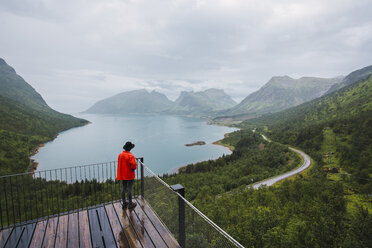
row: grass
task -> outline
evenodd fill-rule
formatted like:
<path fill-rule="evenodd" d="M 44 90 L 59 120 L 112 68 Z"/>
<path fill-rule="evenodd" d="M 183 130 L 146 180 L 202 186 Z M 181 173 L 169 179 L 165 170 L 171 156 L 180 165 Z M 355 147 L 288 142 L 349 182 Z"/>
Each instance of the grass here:
<path fill-rule="evenodd" d="M 327 179 L 332 181 L 339 182 L 345 181 L 344 179 L 341 173 L 346 171 L 340 167 L 340 159 L 337 153 L 337 145 L 341 144 L 347 146 L 349 142 L 350 138 L 349 136 L 343 136 L 341 137 L 336 135 L 331 128 L 326 128 L 323 132 L 323 140 L 321 148 L 321 152 L 323 155 L 323 167 L 327 174 Z M 362 206 L 368 209 L 369 213 L 372 213 L 372 197 L 365 195 L 358 194 L 353 191 L 348 189 L 346 182 L 345 183 L 345 198 L 347 202 L 347 212 L 351 214 L 355 213 L 358 205 Z M 338 172 L 336 173 L 331 173 L 330 170 L 336 168 Z"/>
<path fill-rule="evenodd" d="M 366 195 L 356 194 L 352 194 L 348 195 L 345 195 L 345 199 L 347 200 L 347 212 L 353 214 L 357 211 L 357 206 L 359 205 L 363 207 L 368 209 L 369 214 L 372 214 L 372 197 Z"/>

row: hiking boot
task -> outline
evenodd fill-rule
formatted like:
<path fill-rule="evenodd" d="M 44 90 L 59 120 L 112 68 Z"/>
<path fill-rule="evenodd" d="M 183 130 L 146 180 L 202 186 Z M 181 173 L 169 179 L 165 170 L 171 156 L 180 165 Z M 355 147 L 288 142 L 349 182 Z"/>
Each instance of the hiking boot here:
<path fill-rule="evenodd" d="M 128 202 L 124 202 L 122 205 L 122 209 L 124 209 L 128 207 L 129 203 Z"/>
<path fill-rule="evenodd" d="M 129 202 L 128 208 L 130 209 L 134 209 L 136 207 L 137 203 L 133 202 L 131 202 L 130 204 Z"/>

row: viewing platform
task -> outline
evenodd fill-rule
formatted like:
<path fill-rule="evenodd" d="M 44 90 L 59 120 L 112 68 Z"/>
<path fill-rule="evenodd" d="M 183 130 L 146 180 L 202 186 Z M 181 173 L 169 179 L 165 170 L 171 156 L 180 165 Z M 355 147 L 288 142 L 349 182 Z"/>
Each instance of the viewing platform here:
<path fill-rule="evenodd" d="M 140 198 L 134 199 L 138 206 L 132 210 L 123 210 L 120 202 L 112 203 L 95 207 L 77 212 L 48 218 L 47 219 L 15 227 L 4 229 L 0 232 L 0 247 L 102 247 L 162 247 L 175 248 L 180 247 L 178 243 L 172 235 L 144 200 Z"/>
<path fill-rule="evenodd" d="M 166 248 L 181 247 L 240 247 L 244 247 L 230 236 L 194 206 L 184 198 L 184 187 L 178 184 L 170 186 L 148 168 L 143 162 L 143 158 L 138 158 L 136 177 L 133 190 L 134 200 L 138 205 L 133 209 L 122 209 L 121 202 L 121 183 L 116 181 L 117 163 L 111 162 L 19 174 L 0 177 L 0 247 L 132 247 L 162 247 Z"/>

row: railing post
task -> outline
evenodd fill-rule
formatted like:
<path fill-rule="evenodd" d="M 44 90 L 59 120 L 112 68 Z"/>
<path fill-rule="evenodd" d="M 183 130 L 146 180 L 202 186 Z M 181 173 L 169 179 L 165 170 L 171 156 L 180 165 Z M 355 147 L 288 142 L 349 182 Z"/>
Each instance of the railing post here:
<path fill-rule="evenodd" d="M 178 197 L 179 213 L 179 245 L 183 248 L 187 247 L 186 246 L 186 238 L 185 231 L 186 233 L 185 226 L 185 204 L 184 200 L 180 197 Z M 183 197 L 185 196 L 185 190 L 183 186 L 179 184 L 175 184 L 177 185 L 172 185 L 171 187 L 174 191 L 178 193 Z"/>
<path fill-rule="evenodd" d="M 143 199 L 144 197 L 144 168 L 143 164 L 144 162 L 144 158 L 142 158 L 144 157 L 140 158 L 141 164 L 140 162 L 141 168 L 141 195 Z"/>

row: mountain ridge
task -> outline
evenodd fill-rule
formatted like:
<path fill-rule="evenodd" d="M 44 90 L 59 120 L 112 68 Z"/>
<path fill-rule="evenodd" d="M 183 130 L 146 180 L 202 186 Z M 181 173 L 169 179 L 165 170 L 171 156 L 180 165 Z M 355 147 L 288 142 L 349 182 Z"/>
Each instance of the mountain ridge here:
<path fill-rule="evenodd" d="M 156 113 L 180 115 L 189 115 L 203 117 L 210 115 L 222 109 L 235 105 L 235 101 L 221 89 L 210 88 L 204 91 L 194 92 L 182 91 L 176 101 L 169 100 L 166 95 L 155 91 L 149 92 L 147 90 L 143 89 L 122 92 L 113 96 L 100 100 L 87 109 L 84 113 L 111 114 L 138 113 Z"/>
<path fill-rule="evenodd" d="M 75 127 L 84 125 L 88 123 L 86 120 L 80 119 L 66 114 L 60 113 L 50 108 L 40 94 L 19 75 L 16 72 L 16 70 L 7 64 L 4 59 L 0 59 L 0 140 L 0 175 L 19 173 L 25 172 L 30 169 L 31 162 L 29 158 L 32 151 L 39 145 L 55 138 L 59 132 Z"/>
<path fill-rule="evenodd" d="M 19 75 L 17 74 L 15 69 L 7 64 L 4 59 L 0 58 L 0 95 L 7 97 L 21 103 L 26 104 L 30 107 L 40 109 L 48 109 L 49 107 L 45 101 L 40 94 Z"/>
<path fill-rule="evenodd" d="M 213 115 L 219 111 L 230 107 L 236 105 L 235 101 L 221 89 L 210 88 L 206 90 L 197 92 L 190 91 L 190 92 L 183 91 L 175 102 L 175 105 L 170 109 L 166 111 L 166 113 L 180 115 L 191 115 L 196 116 L 205 117 Z"/>
<path fill-rule="evenodd" d="M 119 93 L 115 95 L 101 100 L 97 102 L 87 109 L 84 113 L 109 114 L 138 113 L 157 113 L 162 112 L 169 108 L 173 103 L 163 94 L 155 91 L 149 92 L 143 88 L 138 90 L 128 91 Z"/>
<path fill-rule="evenodd" d="M 341 79 L 339 77 L 333 78 L 306 77 L 302 77 L 298 79 L 294 79 L 288 76 L 274 76 L 263 86 L 259 90 L 254 92 L 249 95 L 234 107 L 220 114 L 224 116 L 243 115 L 241 114 L 250 115 L 259 115 L 276 112 L 292 107 L 319 97 L 325 94 L 329 89 L 333 85 Z"/>
<path fill-rule="evenodd" d="M 371 75 L 372 75 L 372 65 L 359 69 L 354 71 L 349 74 L 338 84 L 333 85 L 327 92 L 326 94 L 329 94 L 344 87 L 348 86 L 356 82 L 360 81 L 365 80 Z"/>

